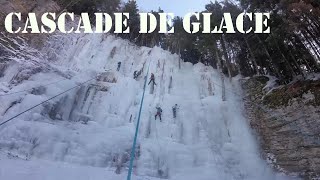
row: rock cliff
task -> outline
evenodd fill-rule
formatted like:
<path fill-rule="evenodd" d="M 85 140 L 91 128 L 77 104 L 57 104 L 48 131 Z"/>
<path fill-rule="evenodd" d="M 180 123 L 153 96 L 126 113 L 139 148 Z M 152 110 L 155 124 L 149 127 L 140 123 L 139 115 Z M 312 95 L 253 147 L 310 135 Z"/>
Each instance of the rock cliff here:
<path fill-rule="evenodd" d="M 319 177 L 320 173 L 320 84 L 320 80 L 313 80 L 297 81 L 291 84 L 284 86 L 280 86 L 270 91 L 267 87 L 270 82 L 268 77 L 261 76 L 252 78 L 243 82 L 243 86 L 246 94 L 245 100 L 251 125 L 256 131 L 260 139 L 261 145 L 265 153 L 265 157 L 278 169 L 287 173 L 297 174 L 307 179 Z"/>

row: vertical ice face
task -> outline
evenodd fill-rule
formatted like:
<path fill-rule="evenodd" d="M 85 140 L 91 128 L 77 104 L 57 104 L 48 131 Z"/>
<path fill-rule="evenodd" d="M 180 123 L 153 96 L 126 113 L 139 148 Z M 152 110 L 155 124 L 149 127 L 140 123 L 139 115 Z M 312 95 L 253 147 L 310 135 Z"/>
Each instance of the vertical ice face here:
<path fill-rule="evenodd" d="M 250 130 L 242 109 L 241 98 L 236 92 L 240 91 L 236 79 L 232 82 L 226 82 L 227 92 L 227 102 L 222 102 L 219 73 L 213 68 L 198 64 L 183 63 L 179 70 L 179 57 L 157 47 L 153 48 L 137 47 L 112 35 L 53 35 L 40 53 L 46 58 L 45 65 L 50 66 L 50 70 L 33 74 L 28 78 L 9 88 L 13 91 L 33 87 L 67 77 L 71 78 L 53 85 L 46 87 L 42 93 L 33 93 L 27 92 L 11 97 L 0 97 L 1 101 L 6 102 L 1 109 L 2 120 L 7 118 L 29 107 L 92 77 L 96 76 L 95 80 L 48 103 L 18 118 L 0 129 L 0 151 L 8 154 L 19 159 L 28 159 L 31 164 L 23 162 L 17 163 L 24 167 L 32 166 L 43 163 L 42 160 L 48 160 L 47 173 L 55 176 L 54 172 L 57 168 L 52 162 L 66 162 L 75 167 L 82 165 L 86 166 L 89 174 L 95 172 L 91 167 L 108 168 L 111 173 L 108 177 L 123 179 L 127 171 L 128 163 L 145 78 L 148 66 L 155 77 L 155 85 L 151 84 L 146 87 L 146 93 L 142 111 L 136 156 L 134 163 L 134 177 L 138 179 L 184 179 L 255 180 L 286 179 L 274 173 L 260 157 L 256 141 Z M 9 87 L 4 82 L 20 72 L 12 66 L 7 68 L 4 76 L 0 78 L 4 89 Z M 155 118 L 157 105 L 162 108 L 162 122 Z M 178 104 L 177 117 L 174 119 L 172 107 Z M 75 176 L 70 175 L 61 179 L 71 179 Z M 134 71 L 138 72 L 138 77 L 133 79 Z M 119 71 L 117 71 L 118 62 L 122 62 Z M 38 179 L 30 174 L 29 179 Z M 103 179 L 103 174 L 95 179 Z M 4 178 L 9 177 L 0 174 L 0 178 Z M 121 175 L 115 177 L 113 173 Z M 4 167 L 0 161 L 0 167 Z"/>

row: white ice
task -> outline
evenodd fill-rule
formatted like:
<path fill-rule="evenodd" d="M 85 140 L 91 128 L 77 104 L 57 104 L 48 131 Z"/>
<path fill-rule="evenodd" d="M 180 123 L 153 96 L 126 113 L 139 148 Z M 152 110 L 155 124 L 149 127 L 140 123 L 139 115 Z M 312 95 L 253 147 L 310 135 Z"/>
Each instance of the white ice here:
<path fill-rule="evenodd" d="M 157 47 L 153 48 L 137 47 L 112 35 L 58 35 L 49 39 L 41 54 L 47 59 L 39 62 L 48 64 L 60 73 L 50 71 L 35 74 L 29 79 L 16 86 L 10 86 L 9 80 L 18 72 L 22 62 L 13 63 L 0 80 L 1 88 L 13 92 L 34 87 L 63 79 L 62 73 L 73 78 L 48 86 L 44 95 L 33 95 L 27 92 L 9 96 L 0 96 L 0 122 L 50 97 L 97 75 L 106 78 L 108 82 L 92 81 L 81 89 L 74 90 L 62 98 L 54 100 L 51 104 L 62 102 L 54 121 L 44 111 L 45 107 L 41 106 L 17 118 L 0 128 L 0 179 L 9 180 L 77 180 L 88 179 L 97 180 L 108 179 L 113 180 L 126 178 L 128 167 L 128 161 L 135 130 L 141 97 L 143 92 L 144 77 L 150 64 L 150 72 L 155 73 L 156 85 L 152 94 L 152 86 L 147 86 L 142 112 L 138 139 L 137 156 L 134 162 L 133 179 L 138 179 L 209 180 L 256 180 L 293 179 L 273 171 L 260 156 L 258 144 L 249 126 L 243 110 L 241 91 L 237 80 L 226 80 L 227 101 L 223 102 L 221 96 L 221 82 L 217 70 L 202 64 L 182 63 L 179 70 L 179 57 Z M 160 106 L 163 110 L 162 122 L 155 120 L 156 106 Z M 133 80 L 133 71 L 141 69 L 145 70 L 137 80 Z M 179 107 L 176 120 L 172 114 L 172 108 L 177 103 Z M 20 99 L 20 103 L 8 109 L 11 103 Z M 119 60 L 122 64 L 119 73 L 116 69 Z M 89 119 L 83 122 L 81 118 Z"/>

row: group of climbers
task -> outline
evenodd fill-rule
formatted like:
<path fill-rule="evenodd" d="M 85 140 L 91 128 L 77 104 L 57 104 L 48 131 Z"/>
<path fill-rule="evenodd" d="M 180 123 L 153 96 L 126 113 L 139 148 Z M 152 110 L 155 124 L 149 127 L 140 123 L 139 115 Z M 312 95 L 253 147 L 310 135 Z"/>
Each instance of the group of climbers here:
<path fill-rule="evenodd" d="M 159 115 L 160 121 L 161 123 L 162 121 L 162 112 L 163 112 L 161 107 L 158 105 L 156 108 L 155 121 Z M 178 104 L 176 104 L 172 107 L 173 117 L 174 118 L 178 117 L 177 116 L 177 110 L 179 109 Z"/>
<path fill-rule="evenodd" d="M 160 106 L 158 105 L 156 108 L 155 121 L 159 115 L 160 121 L 161 123 L 162 121 L 162 110 Z M 178 117 L 177 116 L 177 110 L 179 109 L 177 104 L 176 104 L 172 107 L 173 117 L 174 118 Z M 153 73 L 151 73 L 151 74 L 150 80 L 148 84 L 149 86 L 152 81 L 153 85 L 158 85 L 155 82 L 155 77 Z"/>
<path fill-rule="evenodd" d="M 158 116 L 160 120 L 160 122 L 162 122 L 162 113 L 163 111 L 159 105 L 156 108 L 155 120 L 156 120 Z M 177 116 L 177 110 L 179 109 L 177 104 L 176 104 L 172 107 L 173 117 L 174 118 L 178 117 Z M 155 81 L 155 76 L 152 72 L 151 75 L 150 80 L 148 84 L 149 85 L 150 85 L 152 81 L 153 85 L 157 85 Z M 140 75 L 139 72 L 135 71 L 134 72 L 134 79 L 138 79 L 136 78 Z M 121 67 L 121 62 L 118 62 L 117 71 L 119 71 Z"/>

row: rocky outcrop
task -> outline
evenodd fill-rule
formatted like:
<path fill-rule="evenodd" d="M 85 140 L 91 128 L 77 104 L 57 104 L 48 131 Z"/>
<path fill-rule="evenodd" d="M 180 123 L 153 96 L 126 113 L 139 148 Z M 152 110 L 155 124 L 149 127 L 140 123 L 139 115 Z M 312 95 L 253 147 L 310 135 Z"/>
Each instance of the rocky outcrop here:
<path fill-rule="evenodd" d="M 1 11 L 0 15 L 1 19 L 4 19 L 6 15 L 12 12 L 20 12 L 23 16 L 24 18 L 29 12 L 33 12 L 37 14 L 41 14 L 45 12 L 55 12 L 59 11 L 60 7 L 57 4 L 57 3 L 51 0 L 30 0 L 26 1 L 20 0 L 3 0 L 1 1 L 0 2 Z"/>
<path fill-rule="evenodd" d="M 268 93 L 264 88 L 269 80 L 269 77 L 260 76 L 243 81 L 242 85 L 246 93 L 245 104 L 249 117 L 251 126 L 255 129 L 260 139 L 261 145 L 264 151 L 264 155 L 274 167 L 281 171 L 291 174 L 295 174 L 307 179 L 311 179 L 316 177 L 320 177 L 320 80 L 314 81 L 310 80 L 304 81 L 299 81 L 285 86 L 281 86 Z"/>
<path fill-rule="evenodd" d="M 24 27 L 25 20 L 29 12 L 33 12 L 37 14 L 38 15 L 42 14 L 46 12 L 59 12 L 60 8 L 55 1 L 51 0 L 26 0 L 28 1 L 22 0 L 1 0 L 0 3 L 0 32 L 6 32 L 4 28 L 4 20 L 7 15 L 8 14 L 12 12 L 20 12 L 22 15 L 22 22 L 15 22 L 12 26 L 17 26 Z M 30 34 L 18 34 L 23 37 L 30 42 L 28 43 L 34 47 L 41 47 L 46 35 L 42 34 L 41 35 L 37 34 L 38 35 Z M 12 36 L 14 37 L 18 36 L 16 34 Z M 36 16 L 39 18 L 42 16 Z"/>
<path fill-rule="evenodd" d="M 23 68 L 25 67 L 20 67 L 20 68 L 17 74 L 15 74 L 15 76 L 11 79 L 10 84 L 15 85 L 21 84 L 24 81 L 29 80 L 29 78 L 36 74 L 41 72 L 42 71 L 44 70 L 39 66 L 37 68 L 37 66 L 35 67 L 29 67 Z"/>

